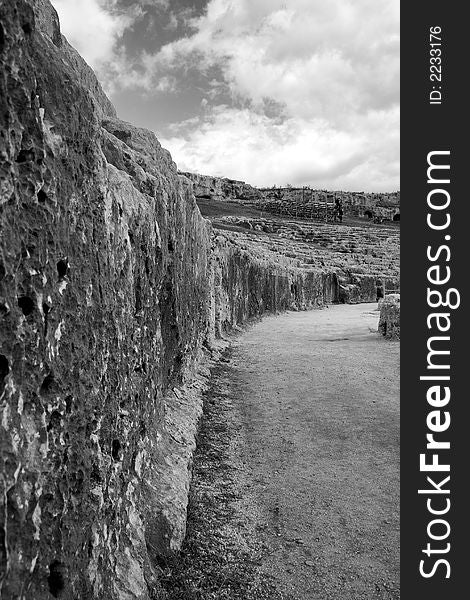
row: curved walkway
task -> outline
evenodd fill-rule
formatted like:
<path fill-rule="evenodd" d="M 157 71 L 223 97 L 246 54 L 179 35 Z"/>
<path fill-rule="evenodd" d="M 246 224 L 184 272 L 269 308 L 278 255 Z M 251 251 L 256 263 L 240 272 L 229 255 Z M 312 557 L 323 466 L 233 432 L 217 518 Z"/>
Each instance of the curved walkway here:
<path fill-rule="evenodd" d="M 333 306 L 323 310 L 285 314 L 259 322 L 236 340 L 230 363 L 230 396 L 240 429 L 236 449 L 243 510 L 256 516 L 256 529 L 268 551 L 262 569 L 273 578 L 279 591 L 287 597 L 310 600 L 399 599 L 399 343 L 384 340 L 376 333 L 378 314 L 375 304 Z"/>

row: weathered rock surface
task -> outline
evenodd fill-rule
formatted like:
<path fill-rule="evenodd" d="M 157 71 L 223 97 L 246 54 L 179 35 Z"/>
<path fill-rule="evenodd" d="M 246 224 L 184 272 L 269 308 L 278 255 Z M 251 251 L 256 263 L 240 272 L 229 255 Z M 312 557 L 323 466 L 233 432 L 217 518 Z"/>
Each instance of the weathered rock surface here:
<path fill-rule="evenodd" d="M 380 315 L 378 329 L 386 338 L 395 339 L 400 339 L 400 294 L 391 294 L 386 296 L 380 303 Z"/>
<path fill-rule="evenodd" d="M 262 199 L 262 193 L 254 187 L 242 181 L 234 180 L 228 178 L 214 177 L 187 172 L 179 172 L 189 179 L 193 184 L 194 193 L 197 199 L 201 198 L 208 199 L 232 199 L 242 201 L 258 201 Z"/>
<path fill-rule="evenodd" d="M 210 228 L 199 214 L 188 183 L 178 176 L 174 163 L 152 134 L 115 120 L 113 111 L 88 67 L 66 46 L 57 29 L 41 29 L 44 23 L 57 27 L 58 19 L 42 19 L 52 8 L 43 2 L 37 21 L 30 4 L 21 1 L 2 4 L 1 154 L 2 208 L 1 284 L 2 436 L 2 534 L 1 543 L 2 598 L 91 597 L 146 598 L 156 576 L 152 546 L 162 494 L 153 483 L 151 466 L 162 461 L 165 420 L 164 396 L 172 382 L 183 377 L 196 359 L 207 324 Z"/>
<path fill-rule="evenodd" d="M 180 546 L 184 534 L 187 496 L 204 373 L 201 361 L 224 331 L 264 312 L 307 307 L 339 299 L 336 273 L 248 247 L 236 235 L 213 234 L 211 223 L 200 216 L 189 179 L 178 174 L 176 165 L 152 133 L 118 120 L 93 73 L 61 35 L 57 16 L 47 0 L 0 1 L 0 234 L 0 400 L 1 420 L 0 565 L 2 598 L 63 598 L 144 599 L 158 596 L 159 561 Z"/>

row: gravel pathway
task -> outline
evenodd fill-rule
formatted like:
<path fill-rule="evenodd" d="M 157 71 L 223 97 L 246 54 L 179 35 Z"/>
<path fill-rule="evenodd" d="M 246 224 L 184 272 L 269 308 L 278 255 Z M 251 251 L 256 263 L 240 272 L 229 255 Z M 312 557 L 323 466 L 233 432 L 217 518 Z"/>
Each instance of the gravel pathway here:
<path fill-rule="evenodd" d="M 385 340 L 376 332 L 379 314 L 375 304 L 334 305 L 322 310 L 284 314 L 265 318 L 234 339 L 231 349 L 213 371 L 212 385 L 205 398 L 205 411 L 195 462 L 189 510 L 187 541 L 178 562 L 167 570 L 169 599 L 312 600 L 395 600 L 399 599 L 399 343 Z"/>

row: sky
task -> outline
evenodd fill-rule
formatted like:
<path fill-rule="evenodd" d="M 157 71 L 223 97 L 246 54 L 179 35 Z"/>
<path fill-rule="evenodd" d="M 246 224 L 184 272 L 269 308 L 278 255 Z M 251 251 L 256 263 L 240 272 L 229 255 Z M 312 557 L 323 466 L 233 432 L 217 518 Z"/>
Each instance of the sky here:
<path fill-rule="evenodd" d="M 357 191 L 393 191 L 399 189 L 399 0 L 51 0 L 59 14 L 62 32 L 93 68 L 122 119 L 154 131 L 163 146 L 170 151 L 180 170 L 239 179 L 258 186 L 310 185 L 314 188 Z"/>

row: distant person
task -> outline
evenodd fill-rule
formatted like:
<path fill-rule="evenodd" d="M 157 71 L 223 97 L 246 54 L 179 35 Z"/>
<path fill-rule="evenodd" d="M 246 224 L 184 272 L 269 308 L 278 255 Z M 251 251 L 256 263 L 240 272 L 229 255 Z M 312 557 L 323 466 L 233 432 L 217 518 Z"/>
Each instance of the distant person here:
<path fill-rule="evenodd" d="M 342 222 L 343 218 L 343 208 L 342 203 L 340 198 L 335 198 L 335 203 L 334 220 L 340 222 Z"/>
<path fill-rule="evenodd" d="M 381 280 L 377 280 L 376 285 L 376 301 L 379 302 L 379 300 L 384 298 L 384 286 L 382 281 Z"/>

